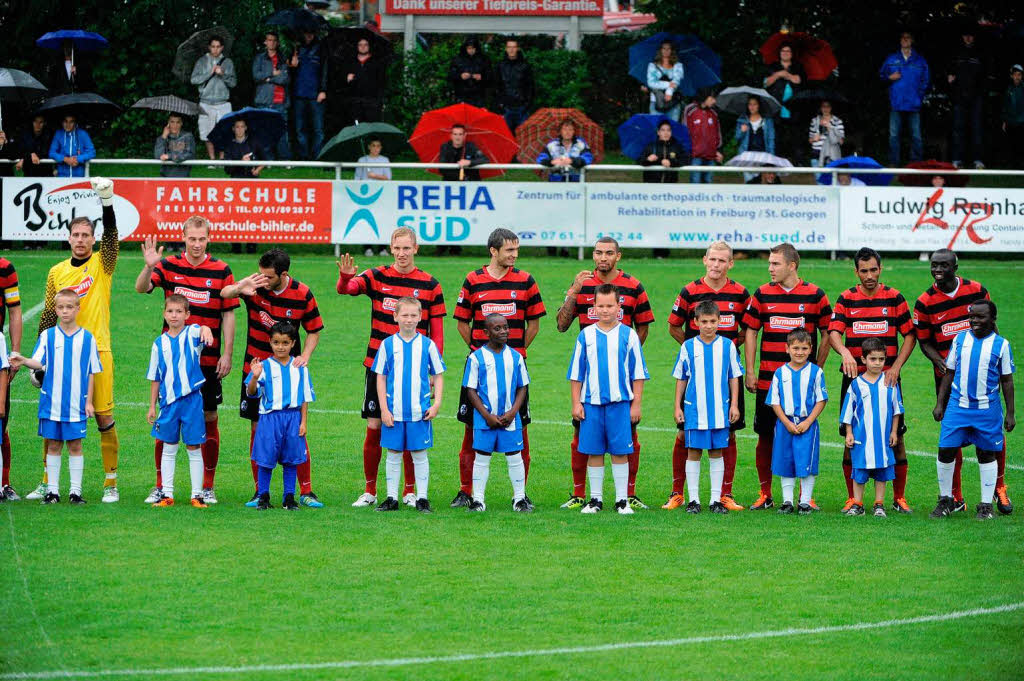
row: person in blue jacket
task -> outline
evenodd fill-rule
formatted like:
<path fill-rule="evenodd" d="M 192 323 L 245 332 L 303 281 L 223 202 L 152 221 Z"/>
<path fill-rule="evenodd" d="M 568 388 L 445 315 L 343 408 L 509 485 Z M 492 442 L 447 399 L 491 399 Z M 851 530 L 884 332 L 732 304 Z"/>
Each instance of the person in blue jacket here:
<path fill-rule="evenodd" d="M 738 117 L 734 136 L 738 143 L 736 153 L 740 154 L 747 151 L 756 152 L 763 152 L 776 155 L 776 140 L 774 123 L 773 119 L 763 117 L 760 112 L 760 98 L 752 94 L 748 99 L 746 115 Z M 756 173 L 744 173 L 745 180 L 749 181 L 755 177 Z"/>
<path fill-rule="evenodd" d="M 96 157 L 96 152 L 91 139 L 86 131 L 78 127 L 76 118 L 72 115 L 65 115 L 62 122 L 62 129 L 56 132 L 50 146 L 49 157 L 57 163 L 57 177 L 85 177 L 85 163 Z"/>
<path fill-rule="evenodd" d="M 567 118 L 561 122 L 559 137 L 549 141 L 537 159 L 537 163 L 550 168 L 548 180 L 552 182 L 580 182 L 580 168 L 592 163 L 594 159 L 593 155 L 587 144 L 581 137 L 577 136 L 576 125 L 572 120 Z"/>
<path fill-rule="evenodd" d="M 880 70 L 880 77 L 888 82 L 891 111 L 889 121 L 889 144 L 890 166 L 900 167 L 900 139 L 901 129 L 905 121 L 910 130 L 910 161 L 923 159 L 923 140 L 921 128 L 920 112 L 924 95 L 929 88 L 930 80 L 929 66 L 926 61 L 913 47 L 913 36 L 908 30 L 900 34 L 900 50 L 887 57 Z"/>

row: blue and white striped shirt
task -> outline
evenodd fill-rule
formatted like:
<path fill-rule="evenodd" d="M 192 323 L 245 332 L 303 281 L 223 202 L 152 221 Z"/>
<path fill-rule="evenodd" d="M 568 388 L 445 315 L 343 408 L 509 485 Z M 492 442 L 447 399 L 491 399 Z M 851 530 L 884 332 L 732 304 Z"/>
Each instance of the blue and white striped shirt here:
<path fill-rule="evenodd" d="M 275 411 L 299 408 L 305 403 L 310 403 L 316 400 L 308 369 L 308 367 L 295 367 L 290 360 L 285 364 L 281 364 L 274 356 L 260 360 L 263 371 L 257 380 L 258 389 L 257 394 L 261 399 L 259 413 L 266 414 Z M 246 379 L 247 386 L 252 379 L 251 372 Z"/>
<path fill-rule="evenodd" d="M 408 342 L 397 333 L 385 339 L 379 347 L 371 371 L 386 376 L 387 405 L 396 421 L 421 421 L 430 406 L 431 390 L 429 376 L 443 373 L 446 367 L 435 343 L 427 337 L 418 333 Z"/>
<path fill-rule="evenodd" d="M 582 382 L 581 403 L 599 405 L 633 400 L 632 381 L 637 380 L 648 380 L 649 376 L 638 335 L 632 328 L 619 323 L 607 332 L 601 329 L 599 324 L 593 324 L 583 329 L 578 336 L 567 374 L 567 380 Z"/>
<path fill-rule="evenodd" d="M 862 375 L 852 381 L 845 396 L 841 414 L 841 423 L 851 425 L 855 445 L 850 449 L 854 469 L 881 469 L 895 464 L 895 455 L 889 444 L 889 439 L 895 417 L 904 412 L 899 386 L 886 386 L 883 374 L 873 384 Z"/>
<path fill-rule="evenodd" d="M 768 406 L 779 405 L 786 416 L 804 418 L 808 416 L 818 402 L 829 400 L 825 386 L 824 374 L 816 364 L 809 362 L 799 370 L 794 370 L 786 363 L 775 371 L 766 401 Z"/>
<path fill-rule="evenodd" d="M 743 372 L 735 344 L 723 337 L 717 335 L 711 343 L 706 343 L 697 336 L 682 343 L 673 372 L 674 378 L 688 382 L 683 396 L 685 423 L 686 430 L 715 430 L 729 427 L 729 412 L 731 397 L 729 380 L 742 376 Z"/>
<path fill-rule="evenodd" d="M 10 369 L 8 350 L 5 337 L 0 329 L 0 370 L 6 369 Z"/>
<path fill-rule="evenodd" d="M 192 324 L 183 328 L 177 336 L 171 336 L 168 331 L 158 337 L 152 345 L 147 380 L 159 382 L 159 403 L 162 408 L 198 390 L 206 382 L 200 364 L 200 354 L 204 345 L 200 338 L 200 325 Z"/>
<path fill-rule="evenodd" d="M 500 353 L 494 352 L 486 344 L 468 356 L 462 386 L 475 390 L 488 413 L 498 416 L 511 410 L 518 389 L 528 385 L 530 381 L 524 360 L 520 354 L 506 345 Z M 474 429 L 488 429 L 489 427 L 480 412 L 474 412 Z M 519 430 L 522 426 L 520 417 L 517 412 L 515 419 L 505 430 L 511 431 Z"/>
<path fill-rule="evenodd" d="M 59 325 L 45 330 L 40 334 L 31 358 L 42 364 L 45 374 L 41 388 L 38 415 L 40 419 L 62 422 L 80 422 L 87 419 L 85 407 L 87 402 L 89 377 L 102 371 L 95 338 L 90 332 L 81 327 L 71 335 L 66 335 Z"/>
<path fill-rule="evenodd" d="M 946 359 L 946 368 L 955 372 L 951 387 L 950 402 L 956 404 L 965 409 L 986 409 L 993 405 L 1001 405 L 999 395 L 1001 376 L 1014 374 L 1015 367 L 1009 342 L 994 332 L 982 339 L 977 338 L 970 329 L 956 335 Z"/>

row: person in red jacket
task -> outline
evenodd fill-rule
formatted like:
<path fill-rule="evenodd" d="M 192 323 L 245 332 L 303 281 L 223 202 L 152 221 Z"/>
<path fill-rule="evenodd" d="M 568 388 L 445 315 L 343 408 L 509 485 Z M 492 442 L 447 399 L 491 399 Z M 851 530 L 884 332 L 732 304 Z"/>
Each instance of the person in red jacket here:
<path fill-rule="evenodd" d="M 684 123 L 687 127 L 690 135 L 692 147 L 692 165 L 714 165 L 722 162 L 723 156 L 719 150 L 723 142 L 717 111 L 714 108 L 716 101 L 715 91 L 711 88 L 701 89 L 695 102 L 688 104 L 684 110 Z M 691 183 L 710 183 L 712 174 L 708 172 L 691 172 Z"/>

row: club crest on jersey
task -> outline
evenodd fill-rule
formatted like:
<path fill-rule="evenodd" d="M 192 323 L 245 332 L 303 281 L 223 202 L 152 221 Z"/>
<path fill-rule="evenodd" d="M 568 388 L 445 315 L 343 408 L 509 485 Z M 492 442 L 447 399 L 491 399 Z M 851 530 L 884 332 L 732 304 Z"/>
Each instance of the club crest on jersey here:
<path fill-rule="evenodd" d="M 517 292 L 515 291 L 511 291 L 510 294 L 510 296 L 513 300 L 517 298 Z"/>
<path fill-rule="evenodd" d="M 94 277 L 88 276 L 83 279 L 78 285 L 73 288 L 73 291 L 77 294 L 79 298 L 85 298 L 94 282 Z"/>
<path fill-rule="evenodd" d="M 729 304 L 728 302 L 728 309 L 730 310 L 734 310 L 735 308 L 735 303 L 730 302 Z"/>
<path fill-rule="evenodd" d="M 174 287 L 173 293 L 184 296 L 189 303 L 202 304 L 206 304 L 210 302 L 210 293 L 207 291 L 197 291 L 193 289 L 181 286 Z"/>
<path fill-rule="evenodd" d="M 800 312 L 804 312 L 805 310 L 805 306 L 804 304 L 800 304 L 798 307 L 798 311 Z"/>
<path fill-rule="evenodd" d="M 516 307 L 514 303 L 486 303 L 481 306 L 481 311 L 484 315 L 497 314 L 508 317 L 516 315 Z"/>
<path fill-rule="evenodd" d="M 276 322 L 276 321 L 271 315 L 266 312 L 261 310 L 258 316 L 261 323 L 268 329 L 272 327 Z"/>
<path fill-rule="evenodd" d="M 212 279 L 207 279 L 205 283 L 205 284 L 207 287 L 211 287 L 212 285 Z"/>
<path fill-rule="evenodd" d="M 412 293 L 412 297 L 417 298 L 419 297 L 420 293 L 419 289 L 414 289 Z"/>
<path fill-rule="evenodd" d="M 887 315 L 888 308 L 887 307 L 883 307 L 881 310 L 881 315 L 885 316 L 886 315 Z"/>
<path fill-rule="evenodd" d="M 291 318 L 292 316 L 292 311 L 291 309 L 287 309 L 285 315 L 286 313 L 286 317 Z"/>

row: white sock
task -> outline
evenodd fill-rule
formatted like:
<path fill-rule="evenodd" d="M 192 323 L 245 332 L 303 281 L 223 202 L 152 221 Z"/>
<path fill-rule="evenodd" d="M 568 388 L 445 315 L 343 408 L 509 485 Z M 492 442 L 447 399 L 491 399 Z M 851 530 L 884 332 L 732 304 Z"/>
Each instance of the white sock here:
<path fill-rule="evenodd" d="M 46 459 L 47 489 L 48 493 L 59 494 L 59 481 L 62 461 L 60 454 L 54 455 L 47 454 Z"/>
<path fill-rule="evenodd" d="M 70 483 L 69 494 L 75 494 L 81 496 L 82 492 L 82 481 L 84 466 L 84 456 L 69 456 L 69 465 Z"/>
<path fill-rule="evenodd" d="M 979 464 L 980 477 L 981 483 L 981 503 L 992 504 L 994 492 L 998 473 L 998 465 L 996 461 L 987 463 Z"/>
<path fill-rule="evenodd" d="M 418 499 L 428 499 L 429 471 L 429 464 L 426 450 L 411 451 L 411 455 L 413 462 L 416 487 L 416 494 Z"/>
<path fill-rule="evenodd" d="M 711 488 L 710 497 L 710 503 L 720 503 L 724 477 L 725 467 L 724 459 L 721 456 L 716 458 L 711 458 L 709 463 Z"/>
<path fill-rule="evenodd" d="M 685 466 L 687 488 L 690 502 L 695 501 L 700 504 L 699 488 L 700 480 L 701 464 L 700 460 L 691 460 L 687 459 Z"/>
<path fill-rule="evenodd" d="M 477 451 L 474 462 L 472 481 L 473 487 L 473 499 L 481 503 L 485 503 L 485 493 L 490 471 L 491 455 L 484 455 Z"/>
<path fill-rule="evenodd" d="M 204 472 L 204 464 L 203 462 L 201 448 L 187 448 L 191 485 L 191 497 L 194 498 L 202 494 L 202 487 Z"/>
<path fill-rule="evenodd" d="M 590 466 L 588 463 L 587 473 L 590 489 L 590 497 L 599 501 L 603 501 L 603 484 L 605 469 L 603 465 L 599 466 Z"/>
<path fill-rule="evenodd" d="M 611 465 L 616 497 L 616 502 L 626 500 L 628 487 L 628 463 L 612 463 Z"/>
<path fill-rule="evenodd" d="M 161 462 L 162 492 L 164 496 L 174 498 L 174 479 L 176 455 L 178 450 L 178 444 L 165 443 L 163 443 Z"/>
<path fill-rule="evenodd" d="M 800 504 L 809 504 L 813 496 L 813 492 L 816 476 L 812 475 L 808 475 L 800 479 L 801 488 L 800 497 Z"/>
<path fill-rule="evenodd" d="M 945 463 L 941 461 L 937 461 L 937 465 L 939 492 L 940 496 L 947 497 L 952 497 L 952 482 L 955 465 L 955 461 Z"/>
<path fill-rule="evenodd" d="M 783 502 L 793 503 L 794 497 L 795 478 L 787 477 L 781 477 L 781 486 L 783 494 Z"/>
<path fill-rule="evenodd" d="M 513 491 L 513 499 L 517 502 L 525 497 L 525 466 L 522 457 L 521 452 L 516 452 L 515 454 L 507 455 L 506 460 L 510 479 Z"/>
<path fill-rule="evenodd" d="M 399 480 L 401 475 L 403 462 L 403 453 L 398 451 L 387 450 L 385 470 L 386 474 L 386 493 L 388 498 L 398 499 Z"/>

